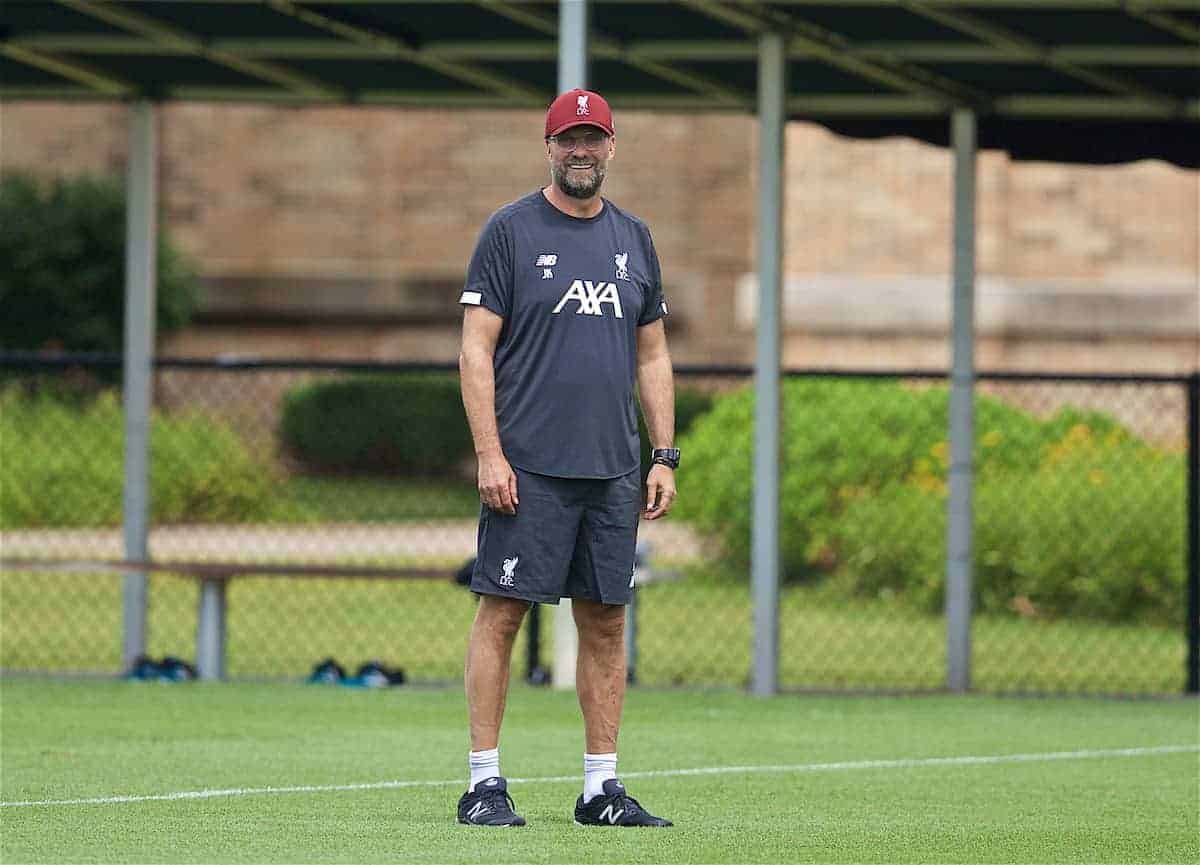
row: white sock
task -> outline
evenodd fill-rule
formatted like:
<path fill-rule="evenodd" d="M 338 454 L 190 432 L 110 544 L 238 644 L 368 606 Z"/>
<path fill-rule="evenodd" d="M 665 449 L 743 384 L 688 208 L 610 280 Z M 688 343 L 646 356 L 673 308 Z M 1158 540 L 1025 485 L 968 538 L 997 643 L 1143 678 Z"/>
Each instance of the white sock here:
<path fill-rule="evenodd" d="M 469 790 L 474 792 L 476 784 L 486 779 L 499 776 L 499 753 L 498 748 L 487 750 L 470 752 L 468 761 L 470 774 Z"/>
<path fill-rule="evenodd" d="M 603 783 L 607 780 L 616 778 L 617 753 L 603 754 L 592 754 L 584 753 L 584 769 L 585 773 L 583 795 L 584 803 L 590 802 L 595 796 L 603 794 Z"/>

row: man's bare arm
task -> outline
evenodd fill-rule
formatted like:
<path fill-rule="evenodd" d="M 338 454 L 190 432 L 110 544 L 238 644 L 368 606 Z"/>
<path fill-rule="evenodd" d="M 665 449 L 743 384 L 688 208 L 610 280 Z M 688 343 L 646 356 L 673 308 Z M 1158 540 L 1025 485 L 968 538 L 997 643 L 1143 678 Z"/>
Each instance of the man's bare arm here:
<path fill-rule="evenodd" d="M 668 448 L 673 446 L 674 434 L 674 394 L 673 373 L 663 321 L 659 320 L 638 328 L 638 380 L 639 396 L 652 448 Z M 645 517 L 650 520 L 660 518 L 668 513 L 676 496 L 674 471 L 667 466 L 656 464 L 651 467 L 647 480 L 647 497 Z"/>
<path fill-rule="evenodd" d="M 494 353 L 503 324 L 503 318 L 480 305 L 465 308 L 462 343 L 459 361 L 462 395 L 478 461 L 478 487 L 481 499 L 490 509 L 514 515 L 518 502 L 516 476 L 503 453 L 498 433 L 495 411 Z"/>

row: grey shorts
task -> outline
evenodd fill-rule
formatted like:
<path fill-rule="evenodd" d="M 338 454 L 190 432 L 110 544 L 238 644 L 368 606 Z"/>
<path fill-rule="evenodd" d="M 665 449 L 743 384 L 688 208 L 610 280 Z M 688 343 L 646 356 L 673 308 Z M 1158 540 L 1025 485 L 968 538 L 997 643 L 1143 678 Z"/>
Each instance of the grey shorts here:
<path fill-rule="evenodd" d="M 636 542 L 642 495 L 639 470 L 614 479 L 565 479 L 530 473 L 515 467 L 519 503 L 516 514 L 511 516 L 481 506 L 477 557 L 469 588 L 476 593 L 517 598 L 532 602 L 557 604 L 562 597 L 589 599 L 609 604 L 626 604 L 631 598 Z"/>

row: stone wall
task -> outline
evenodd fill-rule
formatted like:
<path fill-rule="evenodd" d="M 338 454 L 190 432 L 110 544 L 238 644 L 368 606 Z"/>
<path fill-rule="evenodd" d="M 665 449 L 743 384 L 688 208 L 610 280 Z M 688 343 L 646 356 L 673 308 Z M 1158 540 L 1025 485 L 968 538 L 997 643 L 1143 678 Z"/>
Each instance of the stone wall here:
<path fill-rule="evenodd" d="M 206 301 L 199 321 L 163 348 L 171 354 L 450 359 L 457 355 L 457 293 L 476 234 L 492 209 L 545 183 L 540 112 L 168 105 L 160 112 L 162 213 L 176 240 L 199 261 Z M 1011 162 L 1003 153 L 980 154 L 978 181 L 979 361 L 982 366 L 1030 369 L 1188 371 L 1200 364 L 1198 175 L 1152 161 L 1109 168 Z M 904 139 L 864 142 L 841 139 L 814 125 L 794 122 L 787 127 L 785 361 L 798 366 L 945 367 L 949 308 L 951 164 L 949 152 Z M 748 116 L 621 113 L 618 105 L 618 147 L 605 194 L 649 222 L 659 251 L 672 307 L 672 349 L 680 361 L 745 361 L 753 358 L 755 240 L 756 126 Z M 51 174 L 122 171 L 128 142 L 124 106 L 8 103 L 0 111 L 0 165 Z"/>

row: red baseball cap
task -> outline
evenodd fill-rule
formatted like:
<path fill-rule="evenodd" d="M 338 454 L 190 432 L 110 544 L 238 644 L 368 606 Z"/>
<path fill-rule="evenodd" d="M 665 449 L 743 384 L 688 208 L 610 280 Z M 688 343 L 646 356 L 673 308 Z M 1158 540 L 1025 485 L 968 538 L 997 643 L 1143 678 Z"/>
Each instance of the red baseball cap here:
<path fill-rule="evenodd" d="M 606 100 L 596 92 L 576 88 L 559 95 L 550 105 L 546 115 L 545 134 L 546 139 L 570 128 L 581 125 L 592 125 L 598 127 L 611 136 L 615 134 L 611 110 Z"/>

